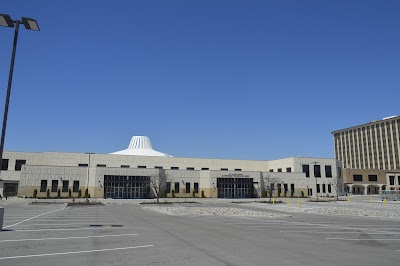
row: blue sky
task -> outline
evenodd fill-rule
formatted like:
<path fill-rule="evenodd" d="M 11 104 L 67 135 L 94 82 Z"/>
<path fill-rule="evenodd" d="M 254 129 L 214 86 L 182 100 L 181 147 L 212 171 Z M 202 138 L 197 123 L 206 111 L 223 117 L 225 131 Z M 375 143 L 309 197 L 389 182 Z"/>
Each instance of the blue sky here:
<path fill-rule="evenodd" d="M 22 151 L 55 151 L 109 153 L 126 148 L 132 135 L 149 135 L 155 149 L 179 157 L 195 157 L 267 160 L 293 156 L 334 157 L 331 131 L 399 114 L 400 78 L 400 1 L 394 1 L 194 1 L 33 1 L 9 0 L 0 2 L 0 13 L 10 14 L 15 19 L 23 16 L 36 18 L 42 31 L 34 32 L 21 28 L 18 45 L 5 145 L 5 150 Z M 0 32 L 0 104 L 3 111 L 14 30 L 1 27 Z"/>

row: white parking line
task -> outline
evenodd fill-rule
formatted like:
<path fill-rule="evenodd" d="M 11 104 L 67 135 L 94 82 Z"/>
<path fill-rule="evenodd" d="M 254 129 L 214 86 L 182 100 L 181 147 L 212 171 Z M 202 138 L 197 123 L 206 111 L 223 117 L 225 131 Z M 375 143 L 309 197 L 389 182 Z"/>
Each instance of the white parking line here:
<path fill-rule="evenodd" d="M 133 249 L 149 247 L 153 247 L 155 245 L 145 245 L 144 246 L 140 246 L 126 247 L 120 248 L 104 249 L 96 250 L 76 251 L 70 252 L 56 253 L 42 254 L 26 255 L 18 256 L 4 257 L 0 257 L 0 260 L 11 259 L 21 258 L 36 257 L 50 256 L 65 255 L 73 254 L 86 253 L 90 253 L 108 251 L 122 250 Z"/>
<path fill-rule="evenodd" d="M 76 237 L 55 238 L 51 238 L 33 239 L 14 239 L 4 240 L 0 240 L 0 242 L 12 242 L 29 241 L 34 241 L 53 240 L 61 240 L 72 239 L 76 239 L 95 238 L 111 237 L 122 236 L 135 236 L 139 234 L 120 234 L 118 235 L 106 235 L 94 236 Z"/>
<path fill-rule="evenodd" d="M 51 211 L 35 216 L 19 222 L 8 226 L 2 228 L 8 228 L 22 223 L 36 218 L 50 213 L 58 211 L 65 209 L 65 205 L 63 208 Z"/>
<path fill-rule="evenodd" d="M 8 231 L 4 231 L 7 232 L 28 232 L 45 231 L 72 231 L 77 230 L 75 231 L 84 230 L 96 230 L 115 229 L 121 229 L 132 228 L 130 227 L 86 227 L 82 228 L 55 228 L 37 229 L 27 229 Z"/>
<path fill-rule="evenodd" d="M 59 226 L 76 225 L 89 225 L 93 224 L 108 225 L 113 225 L 122 226 L 121 224 L 115 223 L 96 223 L 92 221 L 93 222 L 77 223 L 60 224 L 54 223 L 48 224 L 40 223 L 36 224 L 32 224 L 16 225 L 19 227 L 36 226 Z"/>
<path fill-rule="evenodd" d="M 355 241 L 400 241 L 400 239 L 355 239 L 339 238 L 324 238 L 327 240 L 338 240 Z"/>
<path fill-rule="evenodd" d="M 313 231 L 310 230 L 306 231 L 279 231 L 282 233 L 309 233 L 326 234 L 352 234 L 363 233 L 365 232 L 347 231 Z M 379 235 L 396 234 L 400 234 L 400 232 L 382 232 L 372 233 L 368 232 L 367 234 L 372 235 Z"/>

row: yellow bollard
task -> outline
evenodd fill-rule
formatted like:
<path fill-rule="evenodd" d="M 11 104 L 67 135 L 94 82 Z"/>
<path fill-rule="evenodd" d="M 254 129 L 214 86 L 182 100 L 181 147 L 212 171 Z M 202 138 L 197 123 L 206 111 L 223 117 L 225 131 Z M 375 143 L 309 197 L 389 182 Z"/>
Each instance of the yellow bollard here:
<path fill-rule="evenodd" d="M 272 203 L 274 206 L 275 201 L 274 197 L 273 199 L 272 197 Z"/>
<path fill-rule="evenodd" d="M 373 203 L 372 198 L 370 198 L 370 203 L 372 206 Z"/>
<path fill-rule="evenodd" d="M 384 200 L 384 206 L 386 207 L 387 206 L 387 202 L 385 198 Z"/>
<path fill-rule="evenodd" d="M 300 200 L 297 201 L 298 208 L 300 208 Z"/>
<path fill-rule="evenodd" d="M 350 197 L 348 197 L 348 203 L 350 203 Z"/>
<path fill-rule="evenodd" d="M 288 199 L 287 202 L 288 207 L 290 207 L 290 199 Z"/>

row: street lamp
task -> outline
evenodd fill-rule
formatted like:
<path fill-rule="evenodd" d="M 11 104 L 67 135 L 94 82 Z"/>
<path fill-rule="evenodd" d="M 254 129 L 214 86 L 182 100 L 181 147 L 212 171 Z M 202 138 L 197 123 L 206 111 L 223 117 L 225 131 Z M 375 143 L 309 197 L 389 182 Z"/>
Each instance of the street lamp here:
<path fill-rule="evenodd" d="M 30 18 L 22 17 L 21 20 L 12 20 L 10 16 L 5 14 L 0 14 L 0 26 L 14 28 L 15 23 L 14 39 L 10 66 L 8 82 L 6 98 L 6 102 L 5 103 L 3 120 L 1 137 L 0 148 L 0 163 L 2 163 L 3 156 L 4 144 L 8 112 L 12 81 L 14 65 L 16 50 L 18 37 L 19 27 L 21 23 L 24 25 L 27 30 L 31 30 L 38 31 L 40 30 L 36 20 Z M 1 167 L 0 172 L 1 174 Z"/>

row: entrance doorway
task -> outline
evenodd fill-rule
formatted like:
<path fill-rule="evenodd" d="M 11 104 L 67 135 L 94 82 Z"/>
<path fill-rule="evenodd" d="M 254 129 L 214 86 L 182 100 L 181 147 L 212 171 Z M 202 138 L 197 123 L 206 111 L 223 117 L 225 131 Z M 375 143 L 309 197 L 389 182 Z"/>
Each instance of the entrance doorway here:
<path fill-rule="evenodd" d="M 145 176 L 116 176 L 104 175 L 104 194 L 105 198 L 125 199 L 144 198 L 149 198 L 150 194 L 150 189 L 149 182 L 150 178 Z"/>
<path fill-rule="evenodd" d="M 217 178 L 218 198 L 253 198 L 255 195 L 254 191 L 253 178 Z"/>

